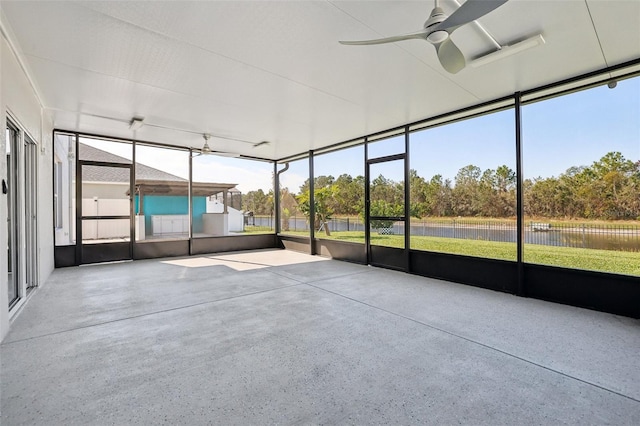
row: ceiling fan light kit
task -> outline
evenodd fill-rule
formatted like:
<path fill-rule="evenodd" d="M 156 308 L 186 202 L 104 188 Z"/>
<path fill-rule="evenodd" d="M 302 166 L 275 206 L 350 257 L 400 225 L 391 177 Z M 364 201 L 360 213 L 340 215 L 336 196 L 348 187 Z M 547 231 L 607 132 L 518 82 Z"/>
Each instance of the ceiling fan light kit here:
<path fill-rule="evenodd" d="M 445 41 L 449 36 L 449 34 L 445 31 L 435 31 L 427 36 L 426 40 L 433 44 L 439 44 Z"/>
<path fill-rule="evenodd" d="M 203 137 L 205 141 L 203 146 L 201 150 L 201 152 L 203 155 L 207 155 L 211 153 L 212 151 L 209 145 L 208 146 L 208 141 L 212 135 L 204 133 L 206 134 L 203 134 Z"/>
<path fill-rule="evenodd" d="M 435 6 L 426 22 L 423 26 L 423 30 L 408 34 L 377 39 L 357 41 L 339 41 L 345 45 L 368 45 L 389 43 L 412 39 L 422 39 L 428 41 L 435 47 L 438 58 L 443 68 L 448 72 L 454 74 L 458 72 L 467 65 L 463 54 L 450 38 L 451 34 L 458 28 L 476 20 L 496 9 L 509 0 L 468 0 L 457 9 L 449 17 L 444 13 L 443 9 L 438 6 L 438 0 L 435 0 Z"/>

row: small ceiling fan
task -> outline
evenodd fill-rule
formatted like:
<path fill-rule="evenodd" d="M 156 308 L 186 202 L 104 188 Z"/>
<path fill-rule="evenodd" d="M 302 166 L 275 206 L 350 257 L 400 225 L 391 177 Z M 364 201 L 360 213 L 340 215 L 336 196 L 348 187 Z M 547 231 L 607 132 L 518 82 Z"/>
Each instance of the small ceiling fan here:
<path fill-rule="evenodd" d="M 435 6 L 421 31 L 402 35 L 370 40 L 354 41 L 339 41 L 345 45 L 368 45 L 381 44 L 413 39 L 423 39 L 434 45 L 439 60 L 444 69 L 450 73 L 455 74 L 464 68 L 466 64 L 464 56 L 449 36 L 459 27 L 476 20 L 491 12 L 509 0 L 468 0 L 451 14 L 451 16 L 447 16 L 439 5 L 439 0 L 435 0 Z"/>
<path fill-rule="evenodd" d="M 212 150 L 208 143 L 212 136 L 217 138 L 234 140 L 238 141 L 245 142 L 237 139 L 226 138 L 221 136 L 216 136 L 209 133 L 202 134 L 204 141 L 203 146 L 195 156 L 206 155 L 215 155 L 229 157 L 234 157 L 236 158 L 241 157 L 241 154 L 232 152 Z M 258 148 L 262 146 L 269 145 L 271 142 L 264 140 L 256 143 L 248 142 L 245 143 L 252 143 L 252 148 Z"/>

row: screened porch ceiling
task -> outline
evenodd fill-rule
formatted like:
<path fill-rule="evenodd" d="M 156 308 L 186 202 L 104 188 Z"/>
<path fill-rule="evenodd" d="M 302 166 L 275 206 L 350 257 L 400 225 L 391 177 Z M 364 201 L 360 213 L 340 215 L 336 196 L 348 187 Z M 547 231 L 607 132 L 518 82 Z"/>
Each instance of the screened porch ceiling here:
<path fill-rule="evenodd" d="M 210 147 L 214 150 L 269 159 L 279 159 L 477 104 L 525 90 L 640 58 L 640 1 L 622 0 L 511 0 L 478 21 L 503 46 L 541 33 L 547 43 L 480 67 L 468 67 L 454 75 L 442 70 L 432 46 L 420 39 L 375 46 L 343 46 L 337 41 L 375 38 L 418 31 L 434 6 L 432 1 L 118 1 L 5 1 L 1 2 L 3 30 L 29 73 L 55 128 L 198 148 L 203 147 L 202 133 L 211 133 Z M 494 50 L 491 40 L 471 23 L 457 30 L 452 37 L 468 60 Z M 144 117 L 144 125 L 135 131 L 128 128 L 131 117 Z M 442 9 L 449 14 L 457 7 L 456 0 L 441 0 Z"/>

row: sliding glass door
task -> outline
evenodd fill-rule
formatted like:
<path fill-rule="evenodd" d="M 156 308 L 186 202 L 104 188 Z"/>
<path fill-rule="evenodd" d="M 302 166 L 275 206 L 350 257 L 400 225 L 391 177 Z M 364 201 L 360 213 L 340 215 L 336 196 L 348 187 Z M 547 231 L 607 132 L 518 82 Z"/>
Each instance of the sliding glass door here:
<path fill-rule="evenodd" d="M 20 298 L 20 259 L 18 247 L 19 230 L 18 209 L 19 198 L 18 187 L 18 161 L 19 147 L 18 143 L 19 135 L 18 129 L 10 123 L 7 123 L 6 132 L 6 151 L 7 179 L 2 181 L 2 191 L 6 194 L 7 204 L 7 249 L 8 271 L 8 299 L 10 309 Z"/>

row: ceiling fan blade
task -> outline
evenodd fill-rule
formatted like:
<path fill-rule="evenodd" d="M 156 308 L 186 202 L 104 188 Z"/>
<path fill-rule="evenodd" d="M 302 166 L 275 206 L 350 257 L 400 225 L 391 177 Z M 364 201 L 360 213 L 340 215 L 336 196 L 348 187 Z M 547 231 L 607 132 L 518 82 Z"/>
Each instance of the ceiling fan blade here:
<path fill-rule="evenodd" d="M 478 19 L 499 7 L 509 0 L 468 0 L 463 4 L 445 20 L 432 29 L 432 31 L 445 30 L 451 34 L 454 30 L 461 26 Z"/>
<path fill-rule="evenodd" d="M 420 30 L 420 31 L 403 35 L 389 37 L 377 39 L 357 41 L 339 41 L 340 44 L 347 45 L 370 45 L 390 43 L 404 40 L 415 39 L 425 39 L 430 32 L 425 30 Z"/>
<path fill-rule="evenodd" d="M 449 37 L 446 40 L 436 46 L 437 55 L 443 68 L 450 73 L 455 74 L 464 68 L 466 64 L 464 56 L 462 53 Z"/>

